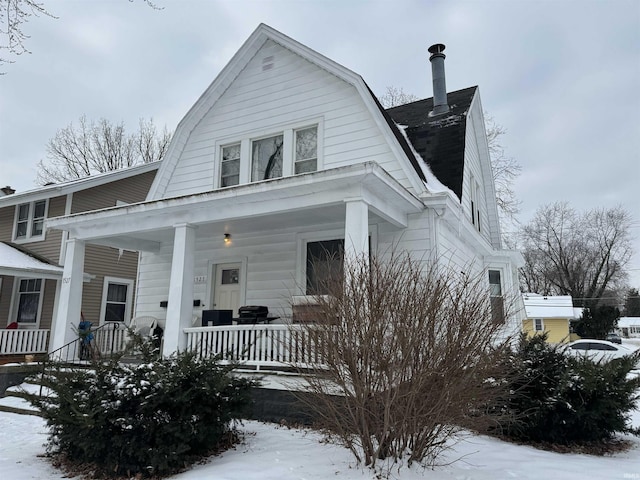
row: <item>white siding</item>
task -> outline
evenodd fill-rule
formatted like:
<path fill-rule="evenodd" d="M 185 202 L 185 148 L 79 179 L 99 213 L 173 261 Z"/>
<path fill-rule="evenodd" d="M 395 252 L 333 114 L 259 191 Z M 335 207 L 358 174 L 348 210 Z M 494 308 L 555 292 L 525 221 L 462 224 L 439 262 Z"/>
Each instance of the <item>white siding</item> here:
<path fill-rule="evenodd" d="M 176 167 L 167 184 L 164 198 L 212 190 L 214 183 L 214 163 L 217 159 L 220 142 L 230 142 L 277 133 L 286 127 L 302 126 L 313 120 L 321 119 L 323 126 L 321 130 L 322 155 L 321 162 L 325 169 L 369 161 L 376 161 L 406 187 L 410 189 L 409 181 L 354 87 L 269 39 L 262 47 L 202 120 L 193 130 L 179 157 Z M 263 59 L 273 56 L 273 68 L 263 71 Z"/>

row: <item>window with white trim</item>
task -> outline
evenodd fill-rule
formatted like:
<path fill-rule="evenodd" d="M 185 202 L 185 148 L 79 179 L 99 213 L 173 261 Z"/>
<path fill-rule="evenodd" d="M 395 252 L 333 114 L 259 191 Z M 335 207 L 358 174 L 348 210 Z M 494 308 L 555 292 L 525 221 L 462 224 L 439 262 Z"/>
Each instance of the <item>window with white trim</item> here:
<path fill-rule="evenodd" d="M 30 325 L 35 326 L 38 321 L 41 304 L 42 289 L 43 283 L 42 279 L 33 279 L 18 279 L 17 302 L 17 311 L 15 321 L 20 325 Z"/>
<path fill-rule="evenodd" d="M 504 305 L 501 282 L 501 272 L 498 270 L 488 270 L 490 293 L 490 298 L 493 321 L 502 323 L 505 319 L 504 309 Z"/>
<path fill-rule="evenodd" d="M 223 147 L 222 148 L 221 169 L 220 180 L 220 186 L 223 187 L 231 186 L 239 184 L 240 162 L 241 145 L 239 143 Z"/>
<path fill-rule="evenodd" d="M 317 171 L 317 126 L 307 128 L 298 130 L 295 131 L 295 161 L 294 173 L 297 174 Z"/>
<path fill-rule="evenodd" d="M 101 312 L 101 323 L 108 322 L 124 322 L 130 320 L 130 309 L 133 286 L 133 280 L 127 279 L 122 279 L 110 277 L 105 277 L 104 281 Z"/>
<path fill-rule="evenodd" d="M 14 231 L 14 240 L 19 241 L 19 240 L 40 239 L 44 238 L 44 221 L 46 217 L 47 203 L 47 199 L 38 201 L 21 204 L 16 207 L 16 211 Z"/>
<path fill-rule="evenodd" d="M 537 332 L 543 332 L 544 330 L 544 326 L 543 319 L 539 318 L 535 318 L 537 319 L 534 319 L 534 331 Z"/>
<path fill-rule="evenodd" d="M 332 240 L 310 241 L 306 243 L 306 295 L 323 295 L 328 293 L 328 288 L 331 282 L 338 281 L 342 278 L 343 271 L 344 249 L 344 239 L 336 239 Z"/>
<path fill-rule="evenodd" d="M 263 136 L 254 135 L 222 140 L 217 144 L 217 163 L 215 169 L 214 187 L 220 188 L 317 171 L 322 168 L 322 120 L 318 119 L 317 123 L 301 125 L 289 125 L 279 130 L 268 132 Z"/>

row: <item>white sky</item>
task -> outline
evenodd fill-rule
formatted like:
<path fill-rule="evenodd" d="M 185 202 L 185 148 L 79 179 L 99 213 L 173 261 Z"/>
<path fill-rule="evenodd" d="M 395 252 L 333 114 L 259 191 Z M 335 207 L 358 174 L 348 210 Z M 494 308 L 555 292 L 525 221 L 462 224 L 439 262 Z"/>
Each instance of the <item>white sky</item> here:
<path fill-rule="evenodd" d="M 46 142 L 61 128 L 85 114 L 90 119 L 106 118 L 135 130 L 139 117 L 152 117 L 157 125 L 173 128 L 261 21 L 362 75 L 375 94 L 381 95 L 387 86 L 397 86 L 421 98 L 433 96 L 427 48 L 434 43 L 446 43 L 446 77 L 448 91 L 479 84 L 484 110 L 508 131 L 501 141 L 507 152 L 524 167 L 515 188 L 522 205 L 521 221 L 528 221 L 540 204 L 567 200 L 578 210 L 623 205 L 634 215 L 635 257 L 631 265 L 632 285 L 640 288 L 640 34 L 640 0 L 596 0 L 555 1 L 507 0 L 479 1 L 442 0 L 154 0 L 163 10 L 155 11 L 138 0 L 42 0 L 57 20 L 43 16 L 31 20 L 24 28 L 31 54 L 21 56 L 0 75 L 0 183 L 22 191 L 34 188 L 37 162 L 46 158 Z"/>

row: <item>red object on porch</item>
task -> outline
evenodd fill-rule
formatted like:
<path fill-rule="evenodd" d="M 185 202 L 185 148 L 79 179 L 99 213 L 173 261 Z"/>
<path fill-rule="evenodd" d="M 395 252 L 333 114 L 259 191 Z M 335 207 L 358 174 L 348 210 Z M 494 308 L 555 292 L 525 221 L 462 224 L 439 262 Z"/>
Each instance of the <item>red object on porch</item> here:
<path fill-rule="evenodd" d="M 17 329 L 18 327 L 18 323 L 14 321 L 15 322 L 10 323 L 6 328 L 7 329 Z"/>

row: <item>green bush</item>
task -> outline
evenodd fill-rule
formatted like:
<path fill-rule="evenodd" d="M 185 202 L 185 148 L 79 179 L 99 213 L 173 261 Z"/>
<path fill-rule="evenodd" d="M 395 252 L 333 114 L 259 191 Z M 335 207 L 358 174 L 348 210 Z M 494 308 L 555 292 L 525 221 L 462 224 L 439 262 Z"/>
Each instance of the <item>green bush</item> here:
<path fill-rule="evenodd" d="M 219 448 L 232 428 L 232 421 L 241 417 L 250 403 L 250 388 L 254 382 L 229 376 L 232 366 L 222 366 L 216 358 L 199 359 L 194 354 L 186 352 L 170 358 L 148 359 L 139 365 L 129 365 L 116 362 L 96 363 L 91 370 L 69 370 L 60 365 L 53 365 L 43 384 L 53 392 L 54 396 L 32 399 L 33 403 L 40 407 L 51 430 L 49 441 L 50 449 L 63 453 L 71 462 L 95 464 L 99 470 L 117 475 L 127 474 L 161 475 L 177 471 Z"/>
<path fill-rule="evenodd" d="M 640 434 L 640 432 L 629 425 L 629 413 L 636 407 L 640 377 L 630 373 L 639 359 L 639 354 L 606 362 L 594 362 L 588 359 L 571 357 L 562 353 L 560 347 L 547 344 L 545 336 L 539 334 L 530 339 L 523 335 L 517 349 L 509 359 L 508 366 L 511 396 L 508 401 L 508 408 L 517 421 L 502 426 L 505 435 L 521 441 L 544 442 L 565 445 L 599 442 L 612 438 L 616 432 Z"/>

